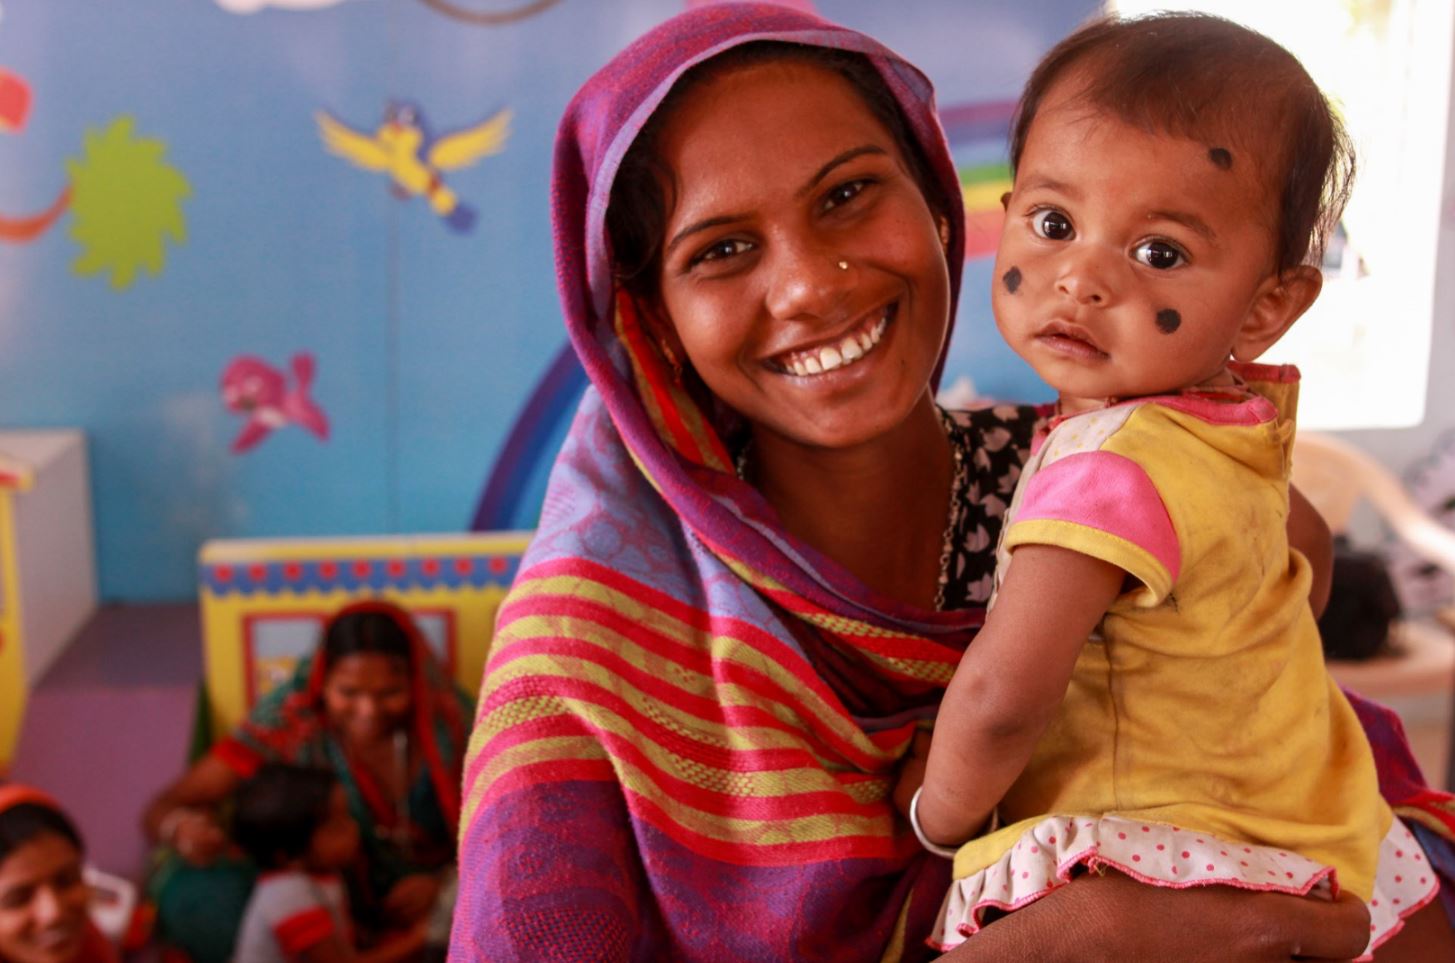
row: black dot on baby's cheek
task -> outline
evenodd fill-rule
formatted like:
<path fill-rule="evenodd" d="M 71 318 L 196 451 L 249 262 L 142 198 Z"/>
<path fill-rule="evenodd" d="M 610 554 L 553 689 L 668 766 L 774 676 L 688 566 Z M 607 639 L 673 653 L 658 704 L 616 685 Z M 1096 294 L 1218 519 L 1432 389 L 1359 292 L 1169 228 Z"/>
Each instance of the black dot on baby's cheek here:
<path fill-rule="evenodd" d="M 1230 151 L 1225 148 L 1219 147 L 1213 147 L 1208 152 L 1209 158 L 1213 164 L 1222 170 L 1230 170 L 1233 160 Z"/>
<path fill-rule="evenodd" d="M 1014 294 L 1018 289 L 1022 280 L 1022 275 L 1019 268 L 1014 266 L 1002 275 L 1002 281 L 1005 287 L 1008 292 Z"/>
<path fill-rule="evenodd" d="M 1171 334 L 1179 329 L 1181 322 L 1180 314 L 1176 309 L 1167 308 L 1158 311 L 1156 315 L 1156 327 L 1165 334 Z"/>

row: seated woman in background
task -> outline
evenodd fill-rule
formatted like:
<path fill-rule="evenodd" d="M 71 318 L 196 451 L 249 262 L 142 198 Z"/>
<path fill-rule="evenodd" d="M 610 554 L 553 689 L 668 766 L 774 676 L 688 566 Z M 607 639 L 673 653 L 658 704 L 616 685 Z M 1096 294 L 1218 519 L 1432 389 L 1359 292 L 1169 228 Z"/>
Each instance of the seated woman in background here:
<path fill-rule="evenodd" d="M 246 722 L 216 745 L 149 805 L 143 820 L 150 838 L 175 852 L 154 883 L 161 938 L 187 951 L 199 963 L 228 959 L 251 883 L 252 867 L 223 857 L 228 846 L 217 810 L 265 761 L 329 768 L 339 779 L 361 836 L 360 856 L 348 877 L 351 904 L 358 919 L 379 932 L 412 927 L 427 916 L 452 879 L 462 757 L 471 711 L 470 699 L 441 671 L 408 613 L 391 603 L 371 599 L 344 607 L 325 624 L 319 654 L 301 661 L 292 679 L 260 701 Z"/>
<path fill-rule="evenodd" d="M 0 963 L 114 963 L 118 954 L 89 918 L 91 891 L 83 876 L 84 847 L 78 831 L 53 799 L 36 789 L 19 785 L 0 786 Z"/>

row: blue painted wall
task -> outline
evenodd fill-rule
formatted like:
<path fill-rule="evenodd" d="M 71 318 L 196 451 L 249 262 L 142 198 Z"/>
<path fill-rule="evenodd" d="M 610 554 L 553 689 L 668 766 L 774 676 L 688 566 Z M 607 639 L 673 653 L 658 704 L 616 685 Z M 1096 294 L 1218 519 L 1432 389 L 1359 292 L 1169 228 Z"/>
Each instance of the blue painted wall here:
<path fill-rule="evenodd" d="M 90 435 L 101 590 L 110 600 L 176 599 L 192 595 L 196 545 L 208 537 L 456 530 L 465 527 L 505 436 L 563 339 L 554 285 L 547 206 L 550 149 L 557 117 L 580 82 L 631 38 L 684 8 L 682 0 L 562 0 L 519 22 L 483 27 L 451 18 L 421 0 L 348 0 L 318 9 L 233 13 L 215 0 L 0 0 L 0 69 L 27 82 L 33 97 L 25 126 L 0 133 L 0 218 L 45 210 L 69 181 L 67 160 L 82 157 L 87 134 L 130 114 L 137 136 L 165 144 L 164 160 L 187 178 L 184 242 L 169 242 L 159 274 L 142 273 L 125 289 L 72 269 L 84 246 L 72 233 L 84 220 L 73 209 L 32 241 L 0 240 L 0 423 L 8 427 L 80 426 Z M 819 1 L 819 12 L 880 37 L 923 67 L 938 84 L 942 105 L 1012 99 L 1037 56 L 1097 6 L 1090 0 L 1045 0 L 1030 10 L 1014 0 Z M 373 129 L 391 97 L 417 101 L 439 131 L 469 126 L 508 106 L 515 113 L 505 150 L 445 179 L 480 215 L 473 233 L 454 233 L 418 199 L 398 201 L 383 179 L 324 151 L 313 115 L 321 108 L 355 127 Z M 327 442 L 289 424 L 241 456 L 228 451 L 244 420 L 223 405 L 218 379 L 234 356 L 256 355 L 283 372 L 299 350 L 318 360 L 312 395 L 332 423 Z M 988 317 L 989 264 L 971 262 L 949 373 L 969 372 L 984 393 L 1042 399 L 1047 392 L 998 341 Z M 496 14 L 524 4 L 520 0 L 455 0 L 460 9 Z M 999 144 L 957 145 L 966 164 L 1004 156 Z"/>

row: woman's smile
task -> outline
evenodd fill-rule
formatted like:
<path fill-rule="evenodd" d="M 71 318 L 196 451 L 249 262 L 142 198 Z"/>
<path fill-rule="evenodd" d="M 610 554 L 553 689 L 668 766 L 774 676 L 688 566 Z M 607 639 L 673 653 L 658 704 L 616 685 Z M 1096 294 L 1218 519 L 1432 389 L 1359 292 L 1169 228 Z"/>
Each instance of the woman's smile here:
<path fill-rule="evenodd" d="M 870 355 L 883 341 L 887 330 L 897 312 L 897 303 L 891 303 L 860 321 L 846 334 L 832 338 L 819 345 L 793 349 L 770 358 L 768 364 L 779 372 L 804 377 L 819 377 L 852 365 Z"/>

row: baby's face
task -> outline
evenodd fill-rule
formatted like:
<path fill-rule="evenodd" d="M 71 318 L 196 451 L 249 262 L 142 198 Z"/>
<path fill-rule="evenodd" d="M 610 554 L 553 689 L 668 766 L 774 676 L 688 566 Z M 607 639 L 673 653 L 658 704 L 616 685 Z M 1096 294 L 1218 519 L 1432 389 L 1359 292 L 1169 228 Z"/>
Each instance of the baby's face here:
<path fill-rule="evenodd" d="M 1196 385 L 1227 382 L 1226 364 L 1243 326 L 1278 282 L 1274 253 L 1275 210 L 1257 171 L 1259 159 L 1235 147 L 1145 131 L 1104 112 L 1068 98 L 1061 82 L 1051 87 L 1028 132 L 1007 210 L 994 276 L 993 307 L 1002 336 L 1075 409 L 1077 401 L 1156 394 Z"/>

